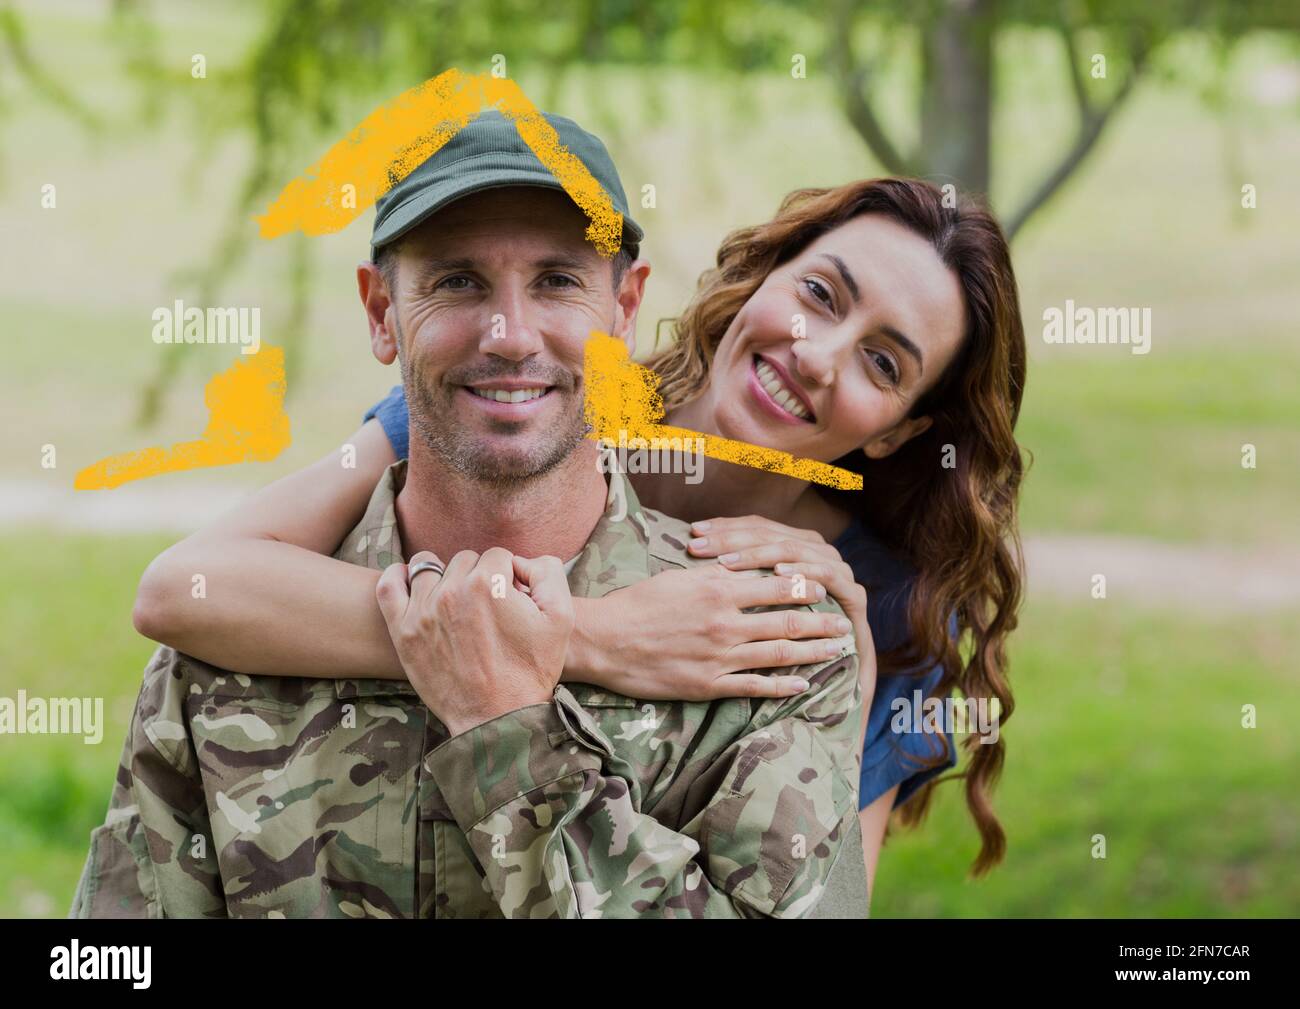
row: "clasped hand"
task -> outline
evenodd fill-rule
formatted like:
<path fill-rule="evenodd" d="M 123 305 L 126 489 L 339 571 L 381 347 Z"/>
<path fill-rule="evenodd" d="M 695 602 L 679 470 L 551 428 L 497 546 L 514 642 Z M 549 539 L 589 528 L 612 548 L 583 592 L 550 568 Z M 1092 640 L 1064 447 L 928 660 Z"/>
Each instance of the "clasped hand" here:
<path fill-rule="evenodd" d="M 407 564 L 392 564 L 382 575 L 375 592 L 391 636 L 409 680 L 430 710 L 456 735 L 519 708 L 550 701 L 561 675 L 574 622 L 574 609 L 562 562 L 554 556 L 525 559 L 499 547 L 480 554 L 467 550 L 455 554 L 443 573 L 423 571 L 409 584 Z M 410 564 L 438 558 L 423 551 L 411 557 Z"/>

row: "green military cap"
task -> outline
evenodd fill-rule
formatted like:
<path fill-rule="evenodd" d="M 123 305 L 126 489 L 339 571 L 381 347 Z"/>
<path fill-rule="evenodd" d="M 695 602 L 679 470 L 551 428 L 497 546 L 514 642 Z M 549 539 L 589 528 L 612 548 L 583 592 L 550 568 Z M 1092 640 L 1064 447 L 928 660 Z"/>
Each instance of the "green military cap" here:
<path fill-rule="evenodd" d="M 513 122 L 494 110 L 484 111 L 377 201 L 371 242 L 372 260 L 380 247 L 404 235 L 453 201 L 482 190 L 513 186 L 533 186 L 563 191 L 563 185 L 542 163 L 519 134 Z M 603 143 L 568 118 L 543 112 L 544 119 L 554 128 L 562 145 L 583 163 L 609 197 L 614 208 L 623 215 L 623 243 L 640 243 L 643 231 L 630 217 L 625 193 L 613 162 Z"/>

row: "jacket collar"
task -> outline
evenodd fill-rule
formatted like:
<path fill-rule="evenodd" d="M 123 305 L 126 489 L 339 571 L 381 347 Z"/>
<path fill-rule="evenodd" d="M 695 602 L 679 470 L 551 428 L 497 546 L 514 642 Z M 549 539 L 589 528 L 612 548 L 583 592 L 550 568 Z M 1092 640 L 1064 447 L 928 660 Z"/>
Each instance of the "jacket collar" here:
<path fill-rule="evenodd" d="M 616 453 L 602 446 L 599 458 L 608 486 L 605 509 L 573 564 L 568 576 L 571 594 L 582 597 L 599 597 L 648 577 L 651 570 L 647 517 L 626 475 L 618 471 Z M 394 501 L 404 485 L 407 472 L 407 460 L 400 460 L 388 468 L 380 478 L 361 520 L 334 555 L 339 559 L 378 570 L 406 559 L 399 535 Z"/>

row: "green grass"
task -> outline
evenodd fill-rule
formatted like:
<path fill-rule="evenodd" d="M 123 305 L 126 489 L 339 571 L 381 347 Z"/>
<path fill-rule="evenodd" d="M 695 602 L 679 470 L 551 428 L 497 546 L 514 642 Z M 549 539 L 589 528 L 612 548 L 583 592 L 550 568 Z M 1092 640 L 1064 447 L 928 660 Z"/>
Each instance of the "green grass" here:
<path fill-rule="evenodd" d="M 1103 355 L 1088 354 L 1089 348 L 1065 348 L 1085 353 L 1044 356 L 1031 364 L 1018 438 L 1033 457 L 1022 500 L 1022 523 L 1029 530 L 1071 534 L 1094 532 L 1181 541 L 1204 539 L 1253 544 L 1296 541 L 1295 501 L 1300 490 L 1300 401 L 1295 394 L 1295 376 L 1300 370 L 1300 347 L 1263 346 L 1230 356 L 1207 348 L 1185 351 L 1174 368 L 1150 355 L 1134 357 L 1124 347 L 1108 347 Z M 1247 443 L 1256 446 L 1255 469 L 1242 468 L 1243 448 Z"/>
<path fill-rule="evenodd" d="M 0 613 L 0 696 L 13 698 L 21 688 L 31 696 L 103 697 L 104 705 L 103 740 L 90 746 L 79 737 L 0 735 L 0 835 L 4 840 L 0 863 L 0 917 L 66 913 L 84 856 L 90 831 L 102 821 L 112 789 L 117 761 L 151 644 L 134 633 L 130 616 L 134 587 L 146 563 L 170 541 L 159 537 L 106 538 L 64 535 L 35 529 L 0 536 L 0 546 L 6 559 L 0 583 L 5 604 Z"/>
<path fill-rule="evenodd" d="M 896 835 L 882 856 L 875 910 L 881 916 L 1247 915 L 1300 913 L 1300 815 L 1294 802 L 1294 769 L 1300 761 L 1300 742 L 1292 728 L 1300 690 L 1292 672 L 1300 638 L 1300 621 L 1213 620 L 1127 611 L 1111 602 L 1090 600 L 1076 610 L 1037 603 L 1028 609 L 1012 648 L 1017 711 L 1005 730 L 1010 757 L 997 805 L 1010 839 L 1008 861 L 989 878 L 973 883 L 964 876 L 977 844 L 956 784 L 942 787 L 933 814 L 919 832 Z M 96 747 L 62 736 L 0 736 L 0 917 L 66 913 L 91 829 L 101 823 L 142 669 L 152 649 L 130 627 L 129 610 L 138 573 L 166 541 L 156 537 L 106 539 L 31 531 L 0 536 L 6 563 L 0 586 L 10 604 L 0 610 L 0 696 L 30 693 L 105 697 L 105 739 Z M 1241 704 L 1256 704 L 1259 728 L 1240 728 Z M 1098 832 L 1107 837 L 1107 860 L 1090 858 L 1091 837 Z"/>
<path fill-rule="evenodd" d="M 1007 860 L 990 875 L 975 882 L 964 877 L 979 844 L 958 783 L 940 788 L 931 815 L 919 831 L 896 833 L 882 853 L 873 912 L 878 916 L 1221 917 L 1300 915 L 1300 809 L 1295 800 L 1294 772 L 1300 753 L 1294 722 L 1300 691 L 1293 669 L 1300 624 L 1292 618 L 1213 620 L 1125 610 L 1110 601 L 1092 600 L 1074 609 L 1040 603 L 1029 606 L 1012 646 L 1012 682 L 1018 708 L 1004 730 L 1009 755 L 995 804 L 1009 839 Z M 1257 729 L 1242 728 L 1242 707 L 1256 705 Z M 1092 858 L 1093 835 L 1106 835 L 1106 859 Z"/>

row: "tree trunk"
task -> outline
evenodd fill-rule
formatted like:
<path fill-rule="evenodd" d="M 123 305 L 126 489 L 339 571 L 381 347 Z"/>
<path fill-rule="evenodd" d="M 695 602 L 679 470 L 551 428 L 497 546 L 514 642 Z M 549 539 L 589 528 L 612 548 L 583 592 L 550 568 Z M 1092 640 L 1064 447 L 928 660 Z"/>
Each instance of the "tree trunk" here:
<path fill-rule="evenodd" d="M 921 140 L 918 162 L 934 182 L 955 181 L 961 189 L 984 194 L 988 192 L 991 172 L 990 149 L 992 94 L 992 48 L 995 0 L 937 0 L 937 15 L 923 30 L 922 55 Z"/>

